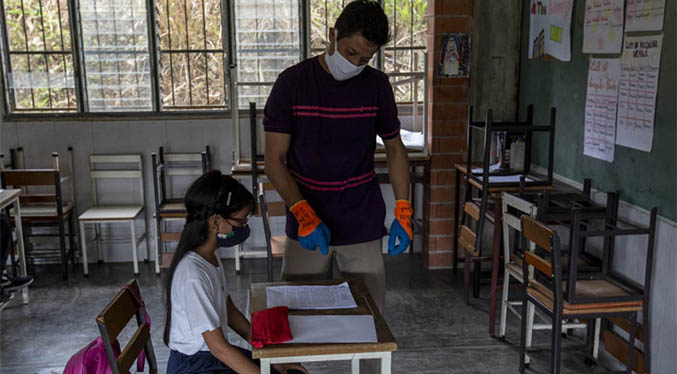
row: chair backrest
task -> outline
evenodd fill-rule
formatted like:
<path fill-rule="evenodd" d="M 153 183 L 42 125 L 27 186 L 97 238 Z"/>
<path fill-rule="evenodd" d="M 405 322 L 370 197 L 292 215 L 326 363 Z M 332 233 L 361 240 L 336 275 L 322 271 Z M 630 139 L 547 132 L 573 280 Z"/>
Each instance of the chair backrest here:
<path fill-rule="evenodd" d="M 124 289 L 119 291 L 115 297 L 96 318 L 100 333 L 113 374 L 127 373 L 143 349 L 149 363 L 151 373 L 157 373 L 157 365 L 151 340 L 150 328 L 145 317 L 145 306 L 143 305 L 137 281 L 135 279 L 128 282 Z M 113 351 L 112 344 L 135 315 L 138 327 L 130 340 L 122 350 L 121 354 L 116 359 Z"/>
<path fill-rule="evenodd" d="M 112 155 L 94 154 L 89 156 L 90 172 L 90 176 L 92 185 L 93 205 L 97 206 L 99 202 L 97 184 L 98 180 L 122 179 L 129 180 L 135 180 L 139 183 L 140 198 L 139 203 L 143 206 L 145 206 L 144 190 L 143 161 L 141 154 L 128 154 Z M 105 167 L 104 165 L 117 165 L 114 169 Z"/>
<path fill-rule="evenodd" d="M 63 179 L 59 170 L 59 155 L 53 152 L 52 157 L 53 168 L 49 169 L 19 169 L 3 170 L 0 172 L 2 189 L 10 187 L 23 190 L 20 198 L 21 204 L 53 204 L 57 205 L 57 212 L 61 214 L 60 210 L 62 206 L 63 202 L 61 183 Z M 38 192 L 28 193 L 28 187 L 33 187 L 40 188 Z M 48 191 L 45 190 L 46 186 Z"/>
<path fill-rule="evenodd" d="M 193 176 L 196 178 L 212 168 L 211 160 L 210 147 L 206 146 L 204 151 L 197 153 L 166 153 L 164 147 L 160 147 L 158 153 L 151 153 L 153 172 L 153 179 L 156 209 L 159 209 L 162 204 L 169 202 L 181 202 L 183 197 L 174 197 L 170 188 L 171 177 L 184 176 Z"/>
<path fill-rule="evenodd" d="M 503 191 L 501 200 L 502 204 L 503 239 L 504 249 L 504 260 L 506 264 L 511 261 L 512 250 L 518 247 L 512 244 L 511 245 L 510 236 L 511 232 L 520 232 L 522 225 L 519 217 L 525 214 L 531 217 L 537 217 L 538 209 L 537 204 L 531 202 L 509 193 Z M 529 245 L 529 250 L 533 252 L 534 244 Z"/>
<path fill-rule="evenodd" d="M 477 238 L 477 234 L 472 230 L 472 222 L 462 222 L 462 224 L 458 241 L 460 247 L 472 253 L 476 256 L 479 254 L 475 247 Z M 475 204 L 471 202 L 466 202 L 464 205 L 464 211 L 467 217 L 472 219 L 475 222 L 479 221 L 479 213 L 480 215 L 479 207 Z"/>
<path fill-rule="evenodd" d="M 538 250 L 539 247 L 550 254 L 550 262 L 535 251 L 525 251 L 524 255 L 523 270 L 523 274 L 530 274 L 530 265 L 535 271 L 532 276 L 525 277 L 525 284 L 528 286 L 534 283 L 538 285 L 542 285 L 542 283 L 534 281 L 538 274 L 550 280 L 544 284 L 552 292 L 555 305 L 561 307 L 562 303 L 562 291 L 559 237 L 556 232 L 534 218 L 523 214 L 520 219 L 522 228 L 523 247 L 526 247 L 527 243 L 533 243 Z"/>

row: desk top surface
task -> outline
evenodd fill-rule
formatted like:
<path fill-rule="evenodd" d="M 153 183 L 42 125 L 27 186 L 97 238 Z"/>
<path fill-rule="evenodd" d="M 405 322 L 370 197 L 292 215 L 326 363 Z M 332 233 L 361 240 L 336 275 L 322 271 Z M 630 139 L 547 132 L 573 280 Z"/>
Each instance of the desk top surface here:
<path fill-rule="evenodd" d="M 4 205 L 6 204 L 17 197 L 17 196 L 21 194 L 21 190 L 19 189 L 5 189 L 0 192 L 0 205 Z"/>
<path fill-rule="evenodd" d="M 252 348 L 252 358 L 264 358 L 298 356 L 376 352 L 393 351 L 397 350 L 397 343 L 363 281 L 359 279 L 347 280 L 358 307 L 350 309 L 313 310 L 290 310 L 289 315 L 374 315 L 378 343 L 355 343 L 303 344 L 284 344 L 269 346 L 262 348 Z M 334 280 L 330 281 L 282 282 L 251 284 L 250 289 L 250 313 L 252 313 L 266 309 L 266 294 L 265 290 L 267 286 L 294 285 L 329 285 L 340 284 L 346 280 Z"/>

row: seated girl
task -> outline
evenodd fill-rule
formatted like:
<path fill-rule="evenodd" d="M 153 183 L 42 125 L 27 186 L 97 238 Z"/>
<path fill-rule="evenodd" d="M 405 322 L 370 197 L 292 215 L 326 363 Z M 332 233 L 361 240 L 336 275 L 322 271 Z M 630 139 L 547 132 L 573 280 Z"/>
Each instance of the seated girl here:
<path fill-rule="evenodd" d="M 260 373 L 260 368 L 256 360 L 252 360 L 250 351 L 229 344 L 226 333 L 228 326 L 244 339 L 250 342 L 250 324 L 233 303 L 228 291 L 223 265 L 215 252 L 217 248 L 235 246 L 245 241 L 249 235 L 247 217 L 251 214 L 254 201 L 252 194 L 236 180 L 214 170 L 204 174 L 191 185 L 185 196 L 185 205 L 188 213 L 185 225 L 170 268 L 166 288 L 166 317 L 164 340 L 171 350 L 167 370 L 168 374 L 191 374 Z M 308 373 L 300 364 L 273 365 L 278 373 Z"/>

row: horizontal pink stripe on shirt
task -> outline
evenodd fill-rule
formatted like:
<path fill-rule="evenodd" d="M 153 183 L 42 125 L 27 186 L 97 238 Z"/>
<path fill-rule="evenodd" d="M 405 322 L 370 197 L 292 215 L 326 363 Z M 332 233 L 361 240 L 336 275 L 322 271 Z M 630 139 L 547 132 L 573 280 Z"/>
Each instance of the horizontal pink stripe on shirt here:
<path fill-rule="evenodd" d="M 288 171 L 297 178 L 309 183 L 312 183 L 317 185 L 336 186 L 346 185 L 351 182 L 358 181 L 372 176 L 376 173 L 370 172 L 366 174 L 359 176 L 350 178 L 344 181 L 327 182 L 315 180 L 313 179 L 301 176 L 298 172 L 291 170 Z"/>
<path fill-rule="evenodd" d="M 307 183 L 301 180 L 296 180 L 301 184 L 305 186 L 310 189 L 318 191 L 342 191 L 351 188 L 356 187 L 370 182 L 376 177 L 373 174 L 370 178 L 354 183 L 349 184 L 339 187 L 318 187 Z"/>
<path fill-rule="evenodd" d="M 302 117 L 309 117 L 332 118 L 357 118 L 376 117 L 377 113 L 367 113 L 345 114 L 329 114 L 317 112 L 294 112 L 294 115 Z"/>
<path fill-rule="evenodd" d="M 342 108 L 324 107 L 320 106 L 298 105 L 293 106 L 293 110 L 319 111 L 334 112 L 356 112 L 373 111 L 377 111 L 380 107 L 358 107 Z"/>
<path fill-rule="evenodd" d="M 395 134 L 400 132 L 400 130 L 399 128 L 394 131 L 389 133 L 383 134 L 381 134 L 379 135 L 383 138 L 391 137 L 389 136 L 395 135 Z"/>

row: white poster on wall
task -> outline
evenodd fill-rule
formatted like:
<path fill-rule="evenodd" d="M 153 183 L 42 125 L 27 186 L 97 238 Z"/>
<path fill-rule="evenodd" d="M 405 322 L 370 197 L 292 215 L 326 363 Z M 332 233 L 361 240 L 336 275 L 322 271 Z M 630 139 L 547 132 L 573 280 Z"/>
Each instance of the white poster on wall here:
<path fill-rule="evenodd" d="M 614 160 L 614 146 L 616 127 L 616 117 L 619 81 L 621 74 L 620 59 L 601 59 L 594 58 L 590 59 L 587 88 L 585 115 L 584 154 L 590 156 L 610 162 Z"/>
<path fill-rule="evenodd" d="M 652 148 L 657 87 L 658 83 L 663 35 L 654 35 L 653 36 L 625 37 L 623 52 L 621 59 L 621 78 L 619 88 L 619 103 L 618 108 L 616 144 L 644 151 L 650 152 Z"/>
<path fill-rule="evenodd" d="M 584 28 L 583 49 L 583 53 L 608 54 L 617 54 L 621 52 L 622 47 L 624 15 L 623 11 L 624 7 L 624 0 L 586 0 Z"/>
<path fill-rule="evenodd" d="M 530 13 L 529 54 L 529 59 L 554 59 L 564 61 L 571 61 L 571 19 L 573 7 L 573 0 L 531 0 Z"/>
<path fill-rule="evenodd" d="M 627 0 L 626 21 L 625 32 L 639 31 L 661 31 L 663 27 L 665 7 L 665 0 Z"/>

